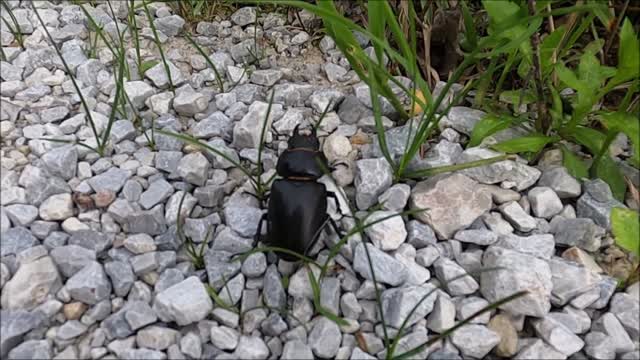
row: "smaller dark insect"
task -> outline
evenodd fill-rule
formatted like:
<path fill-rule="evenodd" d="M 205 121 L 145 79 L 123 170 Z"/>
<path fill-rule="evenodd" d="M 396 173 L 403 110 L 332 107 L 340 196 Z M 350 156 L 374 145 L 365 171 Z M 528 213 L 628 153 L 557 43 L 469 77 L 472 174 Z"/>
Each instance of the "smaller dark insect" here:
<path fill-rule="evenodd" d="M 337 201 L 335 194 L 327 191 L 325 185 L 316 181 L 324 174 L 324 170 L 329 168 L 327 164 L 327 159 L 320 150 L 320 144 L 315 130 L 309 135 L 301 135 L 296 125 L 293 135 L 288 142 L 288 147 L 279 157 L 276 167 L 276 171 L 283 179 L 276 180 L 271 187 L 268 206 L 268 212 L 264 214 L 260 220 L 255 240 L 261 240 L 271 245 L 287 249 L 297 253 L 306 255 L 317 241 L 322 231 L 330 223 L 336 232 L 340 234 L 336 224 L 327 213 L 327 196 L 333 197 Z M 294 261 L 299 259 L 291 254 L 279 253 L 280 258 L 289 261 Z M 262 224 L 266 221 L 267 225 L 267 235 L 261 239 Z"/>

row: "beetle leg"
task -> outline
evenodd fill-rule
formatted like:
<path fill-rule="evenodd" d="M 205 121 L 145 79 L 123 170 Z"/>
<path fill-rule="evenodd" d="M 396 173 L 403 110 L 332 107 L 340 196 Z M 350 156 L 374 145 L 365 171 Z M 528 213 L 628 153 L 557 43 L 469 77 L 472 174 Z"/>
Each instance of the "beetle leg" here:
<path fill-rule="evenodd" d="M 254 242 L 253 247 L 255 247 L 260 241 L 264 240 L 264 238 L 268 238 L 269 234 L 269 227 L 270 229 L 268 218 L 268 213 L 264 213 L 261 217 L 259 221 L 257 230 L 255 235 L 254 236 Z M 267 222 L 267 233 L 265 237 L 263 238 L 262 233 L 262 226 L 265 221 Z"/>
<path fill-rule="evenodd" d="M 339 229 L 335 221 L 330 217 L 328 219 L 330 223 L 333 228 L 333 229 L 340 238 L 342 238 L 344 235 Z"/>
<path fill-rule="evenodd" d="M 311 241 L 307 246 L 307 247 L 304 252 L 304 255 L 307 255 L 309 251 L 313 248 L 320 237 L 322 233 L 322 231 L 325 227 L 331 218 L 327 215 L 327 219 L 324 222 L 316 231 Z"/>

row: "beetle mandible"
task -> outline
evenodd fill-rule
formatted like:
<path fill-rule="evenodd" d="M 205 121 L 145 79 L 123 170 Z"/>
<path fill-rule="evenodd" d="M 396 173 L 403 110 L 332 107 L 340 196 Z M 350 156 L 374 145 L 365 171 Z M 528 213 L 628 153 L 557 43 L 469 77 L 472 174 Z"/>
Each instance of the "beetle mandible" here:
<path fill-rule="evenodd" d="M 323 229 L 330 223 L 336 232 L 340 235 L 337 225 L 327 213 L 327 197 L 333 197 L 338 205 L 335 194 L 327 191 L 325 185 L 316 181 L 324 174 L 324 170 L 328 169 L 326 157 L 320 149 L 320 143 L 314 127 L 310 135 L 300 134 L 298 129 L 299 125 L 294 128 L 293 134 L 288 141 L 288 148 L 279 156 L 276 168 L 277 174 L 283 178 L 274 181 L 271 187 L 268 204 L 268 211 L 261 217 L 255 238 L 256 242 L 261 239 L 262 225 L 266 220 L 267 226 L 266 242 L 272 245 L 290 250 L 305 256 L 319 238 Z M 291 261 L 299 259 L 291 254 L 282 253 L 278 255 L 284 260 Z"/>

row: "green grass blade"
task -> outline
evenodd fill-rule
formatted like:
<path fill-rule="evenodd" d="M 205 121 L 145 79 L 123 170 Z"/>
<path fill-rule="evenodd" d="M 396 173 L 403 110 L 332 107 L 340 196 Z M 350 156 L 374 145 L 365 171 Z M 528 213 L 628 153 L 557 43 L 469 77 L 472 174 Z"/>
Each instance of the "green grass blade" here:
<path fill-rule="evenodd" d="M 481 309 L 442 333 L 413 349 L 401 354 L 394 358 L 398 360 L 409 358 L 421 352 L 425 348 L 447 337 L 461 327 L 468 324 L 477 317 L 487 312 L 494 310 L 503 305 L 528 294 L 528 291 L 521 291 L 504 298 Z"/>
<path fill-rule="evenodd" d="M 34 3 L 32 3 L 31 6 L 47 36 L 49 40 L 54 48 L 65 68 L 79 97 L 84 110 L 85 110 L 85 116 L 89 123 L 92 130 L 94 136 L 96 140 L 98 152 L 101 156 L 103 155 L 101 151 L 102 147 L 101 141 L 94 121 L 91 115 L 91 111 L 75 79 L 74 73 L 71 70 L 63 56 L 44 23 Z"/>
<path fill-rule="evenodd" d="M 171 71 L 169 67 L 160 41 L 158 36 L 156 26 L 155 28 L 154 20 L 148 8 L 147 1 L 149 0 L 142 0 L 143 7 L 149 21 L 149 25 L 151 29 L 154 36 L 154 40 L 160 54 L 166 74 L 168 78 L 169 86 L 171 91 L 175 94 L 175 88 L 172 80 Z"/>
<path fill-rule="evenodd" d="M 193 39 L 188 33 L 188 32 L 184 30 L 182 34 L 193 47 L 204 57 L 207 64 L 211 67 L 214 72 L 215 77 L 218 84 L 219 91 L 222 93 L 224 92 L 224 84 L 222 80 L 222 77 L 208 55 L 204 51 Z M 239 77 L 242 78 L 243 76 Z"/>

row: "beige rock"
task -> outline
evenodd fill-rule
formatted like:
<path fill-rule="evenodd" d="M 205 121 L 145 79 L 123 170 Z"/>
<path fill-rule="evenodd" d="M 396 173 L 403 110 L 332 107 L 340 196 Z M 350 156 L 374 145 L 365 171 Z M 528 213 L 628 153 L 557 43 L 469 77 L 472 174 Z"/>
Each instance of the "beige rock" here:
<path fill-rule="evenodd" d="M 500 335 L 500 342 L 494 349 L 496 355 L 503 357 L 511 357 L 516 354 L 518 347 L 518 335 L 516 330 L 509 317 L 503 314 L 498 314 L 491 319 L 488 325 L 489 328 Z"/>
<path fill-rule="evenodd" d="M 63 308 L 63 312 L 65 316 L 68 320 L 78 320 L 84 313 L 87 309 L 87 305 L 81 302 L 71 302 L 73 303 L 65 304 Z"/>

